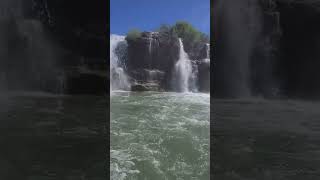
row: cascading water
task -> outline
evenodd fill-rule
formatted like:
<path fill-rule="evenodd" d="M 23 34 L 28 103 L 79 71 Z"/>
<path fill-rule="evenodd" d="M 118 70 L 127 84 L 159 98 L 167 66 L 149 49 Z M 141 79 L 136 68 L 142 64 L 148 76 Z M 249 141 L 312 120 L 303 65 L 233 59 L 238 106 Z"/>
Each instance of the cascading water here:
<path fill-rule="evenodd" d="M 130 88 L 130 84 L 127 76 L 124 70 L 125 64 L 123 61 L 121 63 L 121 58 L 119 57 L 122 53 L 122 56 L 126 51 L 126 45 L 127 47 L 126 41 L 124 36 L 114 35 L 110 35 L 110 73 L 111 91 L 114 90 L 129 90 Z M 118 46 L 122 43 L 125 47 L 120 47 Z"/>
<path fill-rule="evenodd" d="M 193 61 L 190 61 L 192 65 L 191 68 L 191 75 L 189 81 L 189 87 L 188 85 L 189 91 L 196 92 L 198 92 L 198 82 L 199 81 L 198 77 L 199 79 L 198 75 L 199 71 L 198 73 L 198 65 L 195 61 L 191 62 Z"/>
<path fill-rule="evenodd" d="M 151 38 L 149 43 L 149 47 L 148 47 L 150 59 L 149 64 L 149 68 L 151 68 L 152 64 L 152 45 L 153 39 Z"/>
<path fill-rule="evenodd" d="M 207 43 L 206 46 L 207 46 L 206 49 L 207 47 L 206 52 L 206 57 L 205 61 L 208 62 L 210 62 L 210 44 Z"/>
<path fill-rule="evenodd" d="M 40 91 L 42 90 L 55 91 L 58 87 L 60 83 L 57 83 L 58 79 L 56 78 L 58 73 L 62 70 L 56 64 L 60 52 L 47 36 L 46 28 L 41 21 L 24 15 L 24 11 L 28 9 L 28 5 L 22 0 L 5 0 L 0 2 L 0 50 L 0 85 L 2 88 L 16 90 L 33 90 Z"/>
<path fill-rule="evenodd" d="M 213 78 L 215 96 L 224 97 L 242 98 L 247 97 L 251 97 L 252 93 L 252 64 L 255 60 L 259 64 L 261 59 L 257 58 L 253 58 L 256 50 L 257 41 L 262 33 L 261 29 L 263 25 L 263 20 L 261 16 L 262 10 L 259 1 L 253 0 L 244 0 L 240 1 L 234 0 L 223 0 L 216 2 L 215 11 L 216 23 L 220 25 L 215 25 L 215 32 L 219 33 L 219 38 L 216 39 L 216 53 L 217 59 L 215 59 L 215 66 L 220 68 L 215 68 L 213 72 L 214 73 Z"/>
<path fill-rule="evenodd" d="M 173 82 L 172 80 L 174 90 L 181 92 L 188 92 L 191 88 L 189 87 L 189 83 L 193 75 L 192 72 L 192 65 L 187 53 L 184 50 L 183 42 L 182 42 L 181 38 L 179 38 L 180 52 L 179 56 L 179 60 L 177 62 L 174 67 L 173 80 Z"/>

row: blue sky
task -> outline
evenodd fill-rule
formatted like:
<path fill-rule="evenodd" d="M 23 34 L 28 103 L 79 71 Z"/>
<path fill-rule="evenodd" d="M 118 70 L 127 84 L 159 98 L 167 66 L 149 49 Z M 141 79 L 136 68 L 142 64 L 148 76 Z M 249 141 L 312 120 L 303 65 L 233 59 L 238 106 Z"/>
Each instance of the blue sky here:
<path fill-rule="evenodd" d="M 210 0 L 110 0 L 110 32 L 113 34 L 125 35 L 130 29 L 138 29 L 144 31 L 151 31 L 156 29 L 162 24 L 169 24 L 171 25 L 180 20 L 186 21 L 190 23 L 197 29 L 207 34 L 210 34 Z"/>

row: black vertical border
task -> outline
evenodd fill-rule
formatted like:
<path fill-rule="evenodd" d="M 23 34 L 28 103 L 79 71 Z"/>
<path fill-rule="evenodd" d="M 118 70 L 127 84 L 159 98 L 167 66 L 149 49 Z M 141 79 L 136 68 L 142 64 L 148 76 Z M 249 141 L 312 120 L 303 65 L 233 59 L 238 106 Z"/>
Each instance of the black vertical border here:
<path fill-rule="evenodd" d="M 107 91 L 106 97 L 107 101 L 106 108 L 107 113 L 105 114 L 107 115 L 106 120 L 106 170 L 105 168 L 106 172 L 107 179 L 110 179 L 110 118 L 110 77 L 109 75 L 106 81 L 106 93 Z M 104 23 L 106 23 L 106 30 L 105 28 L 106 36 L 106 61 L 107 69 L 106 69 L 110 76 L 110 73 L 110 28 L 110 0 L 105 0 L 106 4 L 105 6 L 106 8 L 106 13 L 105 15 L 106 19 Z"/>
<path fill-rule="evenodd" d="M 214 174 L 213 169 L 213 163 L 214 165 L 213 158 L 214 153 L 213 150 L 214 143 L 213 141 L 214 127 L 214 123 L 213 110 L 214 112 L 213 103 L 213 92 L 214 94 L 213 87 L 213 82 L 212 84 L 213 77 L 214 63 L 215 47 L 215 43 L 214 43 L 216 38 L 215 35 L 215 29 L 214 18 L 215 16 L 214 5 L 216 1 L 217 0 L 210 0 L 210 117 L 209 115 L 210 119 L 210 179 L 214 179 L 213 176 Z"/>

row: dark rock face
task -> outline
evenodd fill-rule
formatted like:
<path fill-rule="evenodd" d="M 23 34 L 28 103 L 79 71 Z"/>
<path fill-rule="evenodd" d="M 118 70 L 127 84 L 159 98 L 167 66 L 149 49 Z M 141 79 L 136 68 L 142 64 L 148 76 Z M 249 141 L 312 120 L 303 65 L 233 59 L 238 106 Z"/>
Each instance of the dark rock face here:
<path fill-rule="evenodd" d="M 68 93 L 100 94 L 108 91 L 107 85 L 109 82 L 107 76 L 107 45 L 106 30 L 105 23 L 108 21 L 105 15 L 107 4 L 103 1 L 93 1 L 89 3 L 85 1 L 40 0 L 35 0 L 33 10 L 31 15 L 41 20 L 46 26 L 50 32 L 51 36 L 55 38 L 57 44 L 69 53 L 64 54 L 64 58 L 60 59 L 60 66 L 62 66 L 67 76 L 67 89 L 63 92 Z M 69 59 L 74 59 L 74 63 L 70 66 L 74 68 L 78 67 L 90 69 L 90 73 L 77 71 L 68 72 L 70 68 L 66 68 L 65 64 L 69 62 Z M 101 73 L 102 70 L 106 73 Z M 75 9 L 75 4 L 77 5 Z"/>
<path fill-rule="evenodd" d="M 215 3 L 214 11 L 216 19 L 214 27 L 215 37 L 215 65 L 212 76 L 213 82 L 214 96 L 219 97 L 241 97 L 246 94 L 241 92 L 248 91 L 250 95 L 277 96 L 282 96 L 300 98 L 320 98 L 320 93 L 319 72 L 320 64 L 318 60 L 320 56 L 318 49 L 319 45 L 320 27 L 319 23 L 320 15 L 320 8 L 312 1 L 272 0 L 259 0 L 257 6 L 252 6 L 253 2 L 250 0 L 233 2 L 232 0 L 220 1 Z M 250 17 L 254 15 L 259 18 L 261 23 L 253 29 L 255 33 L 250 33 L 250 38 L 254 37 L 250 43 L 247 37 L 247 30 L 253 27 L 252 23 L 240 23 L 241 26 L 236 26 L 236 23 L 232 23 L 239 15 L 228 19 L 228 17 L 237 13 L 231 9 L 237 5 L 246 7 L 248 12 L 253 8 L 258 9 L 255 14 L 251 14 Z M 238 38 L 237 42 L 231 43 L 229 37 L 233 39 Z M 245 48 L 248 43 L 250 44 L 250 52 Z M 245 78 L 245 82 L 238 84 Z M 230 6 L 225 6 L 230 1 Z M 228 14 L 229 10 L 233 12 Z M 248 53 L 244 56 L 244 52 Z"/>
<path fill-rule="evenodd" d="M 156 70 L 142 69 L 139 69 L 131 71 L 131 76 L 135 81 L 148 82 L 157 82 L 159 83 L 163 81 L 164 79 L 165 73 L 164 71 Z"/>
<path fill-rule="evenodd" d="M 33 5 L 32 10 L 29 14 L 31 16 L 41 20 L 50 30 L 53 36 L 55 36 L 63 47 L 74 51 L 78 54 L 98 58 L 108 58 L 105 49 L 107 49 L 106 27 L 107 17 L 105 13 L 107 12 L 107 1 L 92 1 L 89 3 L 84 0 L 75 1 L 73 0 L 69 1 L 57 0 L 34 0 L 29 6 Z"/>
<path fill-rule="evenodd" d="M 107 73 L 105 70 L 96 70 L 98 69 L 93 70 L 93 69 L 86 65 L 82 65 L 77 68 L 75 68 L 65 69 L 65 72 L 63 82 L 63 87 L 62 89 L 63 93 L 72 94 L 91 94 L 102 95 L 106 94 L 108 88 L 107 87 L 106 81 Z"/>
<path fill-rule="evenodd" d="M 17 18 L 7 16 L 7 17 L 0 19 L 1 28 L 0 33 L 1 40 L 0 44 L 1 48 L 0 53 L 1 58 L 0 63 L 1 78 L 2 80 L 1 84 L 7 89 L 12 90 L 19 90 L 23 89 L 32 90 L 46 89 L 50 86 L 47 82 L 53 82 L 56 77 L 59 73 L 59 69 L 56 68 L 56 59 L 59 59 L 58 50 L 55 46 L 48 41 L 47 35 L 45 29 L 39 21 L 31 19 Z"/>
<path fill-rule="evenodd" d="M 131 87 L 131 91 L 148 91 L 148 88 L 146 86 L 139 84 L 135 85 L 132 85 Z"/>
<path fill-rule="evenodd" d="M 207 57 L 207 48 L 208 48 L 206 44 L 204 43 L 199 43 L 195 44 L 193 48 L 189 50 L 187 49 L 184 50 L 188 53 L 190 59 L 195 60 L 199 60 L 208 58 Z"/>
<path fill-rule="evenodd" d="M 107 43 L 105 23 L 107 22 L 105 13 L 106 4 L 96 1 L 88 3 L 84 1 L 36 0 L 14 0 L 6 1 L 0 2 L 1 7 L 0 22 L 2 28 L 0 29 L 1 45 L 0 55 L 1 85 L 8 89 L 19 90 L 42 90 L 57 93 L 96 93 L 100 94 L 102 86 L 107 91 L 107 86 L 108 82 L 106 73 L 102 76 L 89 74 L 78 71 L 70 70 L 81 67 L 88 68 L 98 74 L 100 70 L 107 71 Z M 61 83 L 69 89 L 61 89 Z M 85 62 L 82 60 L 90 60 Z"/>
<path fill-rule="evenodd" d="M 135 84 L 131 86 L 131 91 L 162 91 L 161 86 L 160 88 L 159 84 L 155 83 L 144 83 L 142 84 Z"/>
<path fill-rule="evenodd" d="M 155 32 L 144 32 L 141 37 L 134 41 L 128 41 L 128 66 L 129 70 L 139 69 L 143 68 L 152 69 L 157 69 L 162 71 L 166 71 L 171 70 L 174 64 L 179 58 L 179 46 L 177 38 L 169 38 L 166 34 L 162 34 Z"/>
<path fill-rule="evenodd" d="M 280 34 L 279 19 L 279 14 L 273 6 L 273 1 L 263 1 L 247 0 L 243 1 L 227 0 L 216 2 L 214 12 L 217 19 L 214 26 L 215 38 L 215 58 L 212 76 L 214 93 L 213 95 L 217 97 L 245 97 L 257 94 L 265 96 L 273 95 L 276 84 L 273 70 L 275 69 L 277 57 L 276 54 L 276 45 Z"/>
<path fill-rule="evenodd" d="M 133 78 L 133 82 L 147 83 L 151 82 L 159 85 L 160 89 L 171 90 L 171 86 L 172 74 L 175 63 L 179 60 L 179 48 L 180 50 L 179 42 L 177 37 L 171 37 L 170 34 L 165 33 L 153 32 L 143 32 L 141 36 L 134 40 L 128 40 L 128 56 L 127 58 L 128 70 L 127 70 L 130 77 Z M 193 47 L 197 47 L 187 52 L 191 60 L 196 64 L 198 60 L 207 58 L 207 44 L 199 44 L 198 44 Z M 205 72 L 201 74 L 205 78 L 209 79 L 209 75 L 206 68 L 203 68 Z M 201 87 L 200 90 L 207 91 L 208 87 Z M 201 83 L 202 85 L 205 80 Z"/>
<path fill-rule="evenodd" d="M 198 66 L 198 71 L 199 87 L 199 91 L 204 92 L 210 92 L 210 61 L 208 60 L 202 60 Z"/>
<path fill-rule="evenodd" d="M 165 72 L 165 78 L 161 79 L 161 83 L 165 89 L 169 89 L 170 85 L 171 75 L 172 69 L 175 63 L 179 58 L 179 44 L 177 39 L 171 38 L 165 34 L 161 34 L 156 32 L 144 32 L 141 37 L 134 41 L 128 41 L 128 71 L 130 76 L 138 78 L 136 73 L 142 70 L 142 69 L 157 70 Z"/>
<path fill-rule="evenodd" d="M 164 82 L 165 76 L 165 72 L 157 70 L 142 69 L 139 69 L 131 71 L 131 77 L 133 80 L 133 85 L 131 86 L 131 90 L 134 91 L 160 91 L 164 90 L 162 89 L 165 85 Z"/>
<path fill-rule="evenodd" d="M 280 44 L 281 52 L 281 60 L 278 67 L 279 75 L 282 81 L 284 91 L 288 96 L 292 97 L 315 98 L 320 98 L 320 85 L 319 72 L 320 64 L 319 60 L 320 56 L 319 49 L 320 26 L 319 22 L 320 18 L 320 9 L 307 2 L 304 3 L 288 4 L 284 1 L 277 4 L 281 15 L 281 28 L 283 33 Z"/>
<path fill-rule="evenodd" d="M 107 88 L 108 90 L 106 83 L 106 78 L 103 76 L 101 76 L 93 74 L 77 74 L 77 76 L 75 77 L 68 77 L 67 82 L 66 80 L 67 86 L 65 90 L 64 88 L 64 92 L 68 94 L 99 94 L 103 95 L 107 93 Z"/>

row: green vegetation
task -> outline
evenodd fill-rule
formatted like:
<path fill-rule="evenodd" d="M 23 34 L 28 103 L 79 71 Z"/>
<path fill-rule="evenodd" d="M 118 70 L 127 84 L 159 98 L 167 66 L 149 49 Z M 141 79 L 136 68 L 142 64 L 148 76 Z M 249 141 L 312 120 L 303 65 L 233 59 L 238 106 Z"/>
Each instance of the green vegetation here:
<path fill-rule="evenodd" d="M 182 38 L 183 42 L 184 42 L 185 50 L 188 52 L 197 47 L 199 44 L 204 43 L 209 43 L 210 39 L 209 36 L 197 30 L 190 24 L 186 22 L 182 21 L 177 21 L 173 26 L 165 25 L 165 24 L 160 26 L 160 28 L 156 30 L 163 34 L 168 34 L 170 38 Z"/>
<path fill-rule="evenodd" d="M 141 31 L 140 31 L 137 29 L 133 29 L 131 30 L 127 33 L 126 40 L 129 41 L 131 40 L 132 41 L 136 40 L 137 38 L 141 37 Z"/>
<path fill-rule="evenodd" d="M 157 29 L 157 31 L 161 33 L 166 32 L 176 33 L 177 37 L 181 38 L 185 41 L 188 41 L 196 43 L 197 42 L 209 43 L 209 36 L 195 29 L 192 25 L 187 22 L 182 21 L 178 21 L 177 23 L 172 26 L 165 24 L 161 25 L 160 28 Z"/>
<path fill-rule="evenodd" d="M 159 27 L 161 28 L 156 29 L 155 31 L 159 32 L 162 39 L 167 41 L 176 40 L 178 37 L 177 33 L 175 31 L 171 26 L 166 24 L 163 24 Z"/>
<path fill-rule="evenodd" d="M 154 30 L 157 31 L 163 36 L 160 37 L 165 38 L 162 40 L 174 40 L 177 38 L 182 38 L 184 45 L 186 51 L 188 52 L 195 48 L 200 44 L 207 43 L 209 43 L 210 39 L 209 36 L 201 32 L 196 29 L 190 24 L 187 22 L 182 21 L 178 21 L 173 25 L 171 26 L 166 24 L 162 24 L 158 29 Z M 136 29 L 135 29 L 128 31 L 126 39 L 130 41 L 130 40 L 133 41 L 140 37 L 141 37 L 141 32 Z"/>
<path fill-rule="evenodd" d="M 209 43 L 209 37 L 205 34 L 195 29 L 192 25 L 188 23 L 183 21 L 179 21 L 172 27 L 177 34 L 179 38 L 182 38 L 186 51 L 188 51 L 192 49 L 200 43 Z"/>
<path fill-rule="evenodd" d="M 180 21 L 182 22 L 177 22 L 173 27 L 180 38 L 184 39 L 186 41 L 191 41 L 196 42 L 201 40 L 201 37 L 203 34 L 195 29 L 194 27 L 186 22 L 184 22 Z"/>

